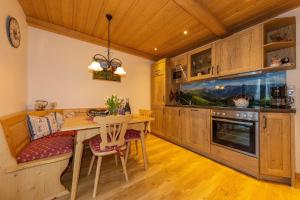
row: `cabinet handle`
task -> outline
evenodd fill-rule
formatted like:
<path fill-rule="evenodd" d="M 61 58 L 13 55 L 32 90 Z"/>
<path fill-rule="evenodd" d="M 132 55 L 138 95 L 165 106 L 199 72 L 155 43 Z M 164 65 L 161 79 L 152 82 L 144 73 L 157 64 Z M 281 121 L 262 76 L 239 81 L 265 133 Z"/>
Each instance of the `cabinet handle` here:
<path fill-rule="evenodd" d="M 263 116 L 263 128 L 266 129 L 267 127 L 267 118 L 264 114 Z"/>
<path fill-rule="evenodd" d="M 211 74 L 214 75 L 214 66 L 212 66 L 211 69 Z"/>
<path fill-rule="evenodd" d="M 217 65 L 217 74 L 219 74 L 219 65 Z"/>
<path fill-rule="evenodd" d="M 199 110 L 193 109 L 190 110 L 193 111 L 197 111 Z"/>
<path fill-rule="evenodd" d="M 181 110 L 178 110 L 179 117 L 181 114 Z"/>

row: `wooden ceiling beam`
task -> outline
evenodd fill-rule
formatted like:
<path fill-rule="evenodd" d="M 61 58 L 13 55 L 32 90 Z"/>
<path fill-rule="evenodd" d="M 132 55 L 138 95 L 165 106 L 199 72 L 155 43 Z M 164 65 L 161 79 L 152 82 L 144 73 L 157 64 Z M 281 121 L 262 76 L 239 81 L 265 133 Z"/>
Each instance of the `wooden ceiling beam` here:
<path fill-rule="evenodd" d="M 28 25 L 41 29 L 59 34 L 73 38 L 83 41 L 95 44 L 100 46 L 107 47 L 107 40 L 104 40 L 100 38 L 93 36 L 77 31 L 67 28 L 66 27 L 54 24 L 28 16 L 26 20 L 27 20 Z M 157 56 L 140 51 L 129 47 L 127 47 L 111 42 L 111 48 L 117 50 L 125 52 L 134 55 L 142 57 L 153 60 L 157 60 L 159 59 Z"/>
<path fill-rule="evenodd" d="M 222 36 L 226 34 L 227 32 L 226 28 L 220 21 L 220 20 L 215 17 L 199 0 L 173 0 L 173 2 L 183 9 L 186 12 L 192 16 L 198 21 L 202 24 L 208 29 L 216 35 L 218 36 Z"/>

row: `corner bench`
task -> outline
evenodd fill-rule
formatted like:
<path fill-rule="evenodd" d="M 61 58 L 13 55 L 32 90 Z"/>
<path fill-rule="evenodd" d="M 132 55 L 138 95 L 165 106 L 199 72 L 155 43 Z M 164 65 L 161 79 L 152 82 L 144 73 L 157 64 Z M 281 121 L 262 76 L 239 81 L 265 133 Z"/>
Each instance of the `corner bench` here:
<path fill-rule="evenodd" d="M 1 151 L 4 148 L 3 156 L 1 155 L 0 159 L 4 159 L 0 163 L 4 163 L 8 166 L 0 166 L 0 199 L 53 199 L 66 194 L 70 192 L 61 184 L 60 179 L 62 174 L 68 165 L 73 152 L 73 136 L 74 132 L 65 133 L 61 132 L 30 142 L 29 131 L 26 117 L 28 114 L 36 116 L 44 116 L 51 112 L 58 112 L 63 113 L 63 110 L 50 110 L 48 111 L 38 111 L 28 112 L 26 111 L 6 116 L 0 119 L 4 134 L 2 134 L 0 129 L 0 137 L 4 137 L 3 141 L 6 141 L 7 145 L 3 142 L 5 147 L 1 147 Z M 4 160 L 8 161 L 7 165 Z"/>

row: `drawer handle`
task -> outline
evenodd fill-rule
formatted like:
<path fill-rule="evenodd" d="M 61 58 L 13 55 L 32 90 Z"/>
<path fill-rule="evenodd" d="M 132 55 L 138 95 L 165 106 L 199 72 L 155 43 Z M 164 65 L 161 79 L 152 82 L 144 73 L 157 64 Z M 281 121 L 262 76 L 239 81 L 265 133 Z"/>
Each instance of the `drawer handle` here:
<path fill-rule="evenodd" d="M 265 115 L 263 115 L 263 128 L 266 129 L 267 127 L 267 119 Z"/>

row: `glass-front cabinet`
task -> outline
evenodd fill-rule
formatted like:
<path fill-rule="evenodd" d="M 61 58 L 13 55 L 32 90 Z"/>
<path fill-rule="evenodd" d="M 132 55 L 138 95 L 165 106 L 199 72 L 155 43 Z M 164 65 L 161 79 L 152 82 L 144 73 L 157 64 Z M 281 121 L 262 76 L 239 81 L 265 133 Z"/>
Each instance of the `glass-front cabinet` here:
<path fill-rule="evenodd" d="M 207 45 L 205 46 L 197 49 L 190 52 L 189 51 L 188 60 L 188 80 L 190 81 L 203 79 L 210 78 L 212 74 L 212 69 L 213 71 L 212 65 L 213 61 L 212 56 L 212 50 L 213 46 L 211 45 Z"/>

